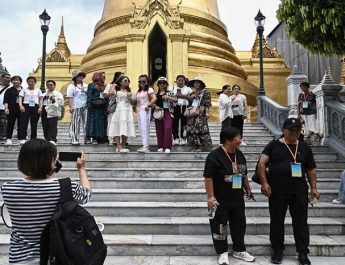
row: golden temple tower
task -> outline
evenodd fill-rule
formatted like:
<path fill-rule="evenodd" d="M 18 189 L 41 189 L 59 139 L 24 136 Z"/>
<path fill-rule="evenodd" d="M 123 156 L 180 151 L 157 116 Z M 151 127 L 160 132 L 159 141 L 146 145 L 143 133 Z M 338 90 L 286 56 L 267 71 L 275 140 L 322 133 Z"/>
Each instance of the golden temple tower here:
<path fill-rule="evenodd" d="M 190 78 L 198 76 L 203 78 L 215 101 L 217 97 L 215 93 L 225 84 L 239 84 L 246 95 L 250 105 L 256 105 L 257 87 L 251 83 L 247 81 L 248 76 L 236 54 L 228 37 L 227 28 L 220 20 L 217 1 L 212 0 L 105 0 L 103 13 L 102 17 L 95 27 L 94 37 L 82 62 L 81 67 L 88 74 L 97 71 L 104 71 L 109 81 L 115 71 L 123 71 L 135 82 L 140 74 L 149 74 L 154 81 L 161 75 L 166 76 L 171 86 L 178 74 L 183 74 Z"/>

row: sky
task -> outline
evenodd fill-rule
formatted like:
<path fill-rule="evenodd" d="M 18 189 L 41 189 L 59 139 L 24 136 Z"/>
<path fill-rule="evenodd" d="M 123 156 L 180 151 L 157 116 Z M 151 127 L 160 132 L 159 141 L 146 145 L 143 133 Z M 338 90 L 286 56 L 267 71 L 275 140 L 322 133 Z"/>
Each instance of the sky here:
<path fill-rule="evenodd" d="M 104 0 L 1 0 L 0 9 L 0 48 L 2 63 L 12 75 L 20 75 L 24 78 L 38 66 L 37 60 L 42 56 L 42 34 L 38 16 L 46 9 L 49 15 L 52 17 L 47 36 L 47 53 L 52 50 L 60 32 L 62 15 L 64 18 L 65 34 L 67 42 L 72 54 L 85 54 L 90 43 L 93 38 L 94 28 L 96 24 L 100 19 L 102 15 Z M 265 32 L 263 33 L 267 36 L 278 23 L 275 15 L 281 0 L 218 0 L 218 4 L 221 20 L 227 26 L 229 38 L 236 51 L 250 50 L 255 39 L 256 29 L 254 19 L 259 9 L 266 17 Z"/>

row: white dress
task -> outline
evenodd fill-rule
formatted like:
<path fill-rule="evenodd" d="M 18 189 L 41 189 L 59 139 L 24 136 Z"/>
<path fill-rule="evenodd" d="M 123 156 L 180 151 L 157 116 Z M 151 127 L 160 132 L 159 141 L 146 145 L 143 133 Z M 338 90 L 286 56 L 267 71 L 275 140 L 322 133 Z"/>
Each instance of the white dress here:
<path fill-rule="evenodd" d="M 135 137 L 135 131 L 132 105 L 131 105 L 127 96 L 128 92 L 118 91 L 117 90 L 116 95 L 117 105 L 116 110 L 112 116 L 109 126 L 109 137 L 122 136 Z"/>

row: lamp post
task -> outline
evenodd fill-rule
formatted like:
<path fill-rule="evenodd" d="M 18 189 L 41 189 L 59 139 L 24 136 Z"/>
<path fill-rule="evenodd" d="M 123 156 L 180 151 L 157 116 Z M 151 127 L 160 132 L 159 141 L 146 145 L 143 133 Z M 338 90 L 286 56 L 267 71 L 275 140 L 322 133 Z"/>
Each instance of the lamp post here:
<path fill-rule="evenodd" d="M 39 17 L 41 24 L 41 28 L 43 35 L 43 40 L 42 59 L 42 65 L 41 82 L 41 86 L 40 88 L 43 94 L 45 91 L 45 72 L 46 54 L 46 37 L 47 33 L 49 30 L 49 25 L 51 17 L 48 14 L 45 9 L 41 15 Z"/>
<path fill-rule="evenodd" d="M 257 32 L 259 36 L 259 49 L 260 67 L 260 81 L 259 96 L 265 96 L 264 82 L 263 77 L 263 59 L 262 50 L 263 52 L 262 45 L 262 41 L 264 29 L 265 20 L 265 16 L 262 14 L 260 10 L 259 9 L 257 16 L 254 18 L 256 26 L 257 26 Z"/>

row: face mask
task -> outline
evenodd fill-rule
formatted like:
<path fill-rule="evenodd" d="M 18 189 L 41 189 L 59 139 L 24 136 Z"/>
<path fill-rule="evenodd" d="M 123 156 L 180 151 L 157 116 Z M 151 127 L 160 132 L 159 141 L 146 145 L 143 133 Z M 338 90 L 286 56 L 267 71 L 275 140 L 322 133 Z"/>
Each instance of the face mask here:
<path fill-rule="evenodd" d="M 58 173 L 62 167 L 62 164 L 58 161 L 57 160 L 55 165 L 54 172 L 57 173 Z"/>

